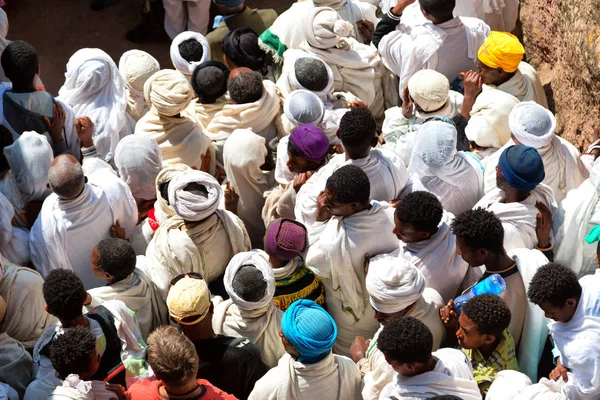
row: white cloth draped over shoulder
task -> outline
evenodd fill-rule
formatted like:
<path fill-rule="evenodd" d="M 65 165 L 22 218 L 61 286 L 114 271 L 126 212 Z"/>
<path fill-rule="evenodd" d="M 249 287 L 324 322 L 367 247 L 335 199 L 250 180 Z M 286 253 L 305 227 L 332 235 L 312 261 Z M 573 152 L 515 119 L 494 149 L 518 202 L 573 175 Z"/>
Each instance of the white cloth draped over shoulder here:
<path fill-rule="evenodd" d="M 532 383 L 531 379 L 526 375 L 520 372 L 512 370 L 503 370 L 498 372 L 487 393 L 486 400 L 515 400 L 519 399 L 524 400 L 518 395 L 529 387 Z"/>
<path fill-rule="evenodd" d="M 65 74 L 65 82 L 59 91 L 59 99 L 72 107 L 76 117 L 88 116 L 94 124 L 94 133 L 93 140 L 99 154 L 107 160 L 112 159 L 118 141 L 125 136 L 133 133 L 134 122 L 127 112 L 127 96 L 125 83 L 116 65 L 109 55 L 100 49 L 92 48 L 85 48 L 79 50 L 71 56 L 67 64 L 67 70 Z"/>
<path fill-rule="evenodd" d="M 160 66 L 157 60 L 151 55 L 143 51 L 134 49 L 124 52 L 119 61 L 118 67 L 126 85 L 127 99 L 127 111 L 132 118 L 137 121 L 149 110 L 149 106 L 145 102 L 143 90 L 145 81 L 151 77 L 152 75 L 160 70 Z"/>
<path fill-rule="evenodd" d="M 0 254 L 9 261 L 18 265 L 28 265 L 31 260 L 29 245 L 29 231 L 23 228 L 15 227 L 11 224 L 15 216 L 13 207 L 3 194 L 0 193 Z"/>
<path fill-rule="evenodd" d="M 489 85 L 514 96 L 520 100 L 518 101 L 534 101 L 543 107 L 548 108 L 548 102 L 542 85 L 536 70 L 529 64 L 525 62 L 521 62 L 514 76 L 507 81 L 497 86 Z"/>
<path fill-rule="evenodd" d="M 213 133 L 207 128 L 217 113 L 221 111 L 226 104 L 232 104 L 228 94 L 225 94 L 217 99 L 214 103 L 201 103 L 198 99 L 194 99 L 190 104 L 186 112 L 195 118 L 196 121 L 206 136 L 207 135 L 213 141 Z M 217 138 L 219 134 L 217 131 Z"/>
<path fill-rule="evenodd" d="M 162 155 L 157 142 L 151 138 L 139 135 L 131 135 L 122 139 L 117 146 L 115 153 L 115 163 L 120 177 L 129 187 L 134 198 L 142 200 L 151 200 L 156 198 L 156 192 L 155 181 L 158 174 L 162 168 Z"/>

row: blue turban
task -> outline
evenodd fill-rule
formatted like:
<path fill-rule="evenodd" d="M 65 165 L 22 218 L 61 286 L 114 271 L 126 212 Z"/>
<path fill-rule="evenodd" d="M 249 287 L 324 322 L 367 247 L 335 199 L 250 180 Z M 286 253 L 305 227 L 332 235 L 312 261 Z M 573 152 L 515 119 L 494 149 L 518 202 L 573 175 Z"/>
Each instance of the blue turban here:
<path fill-rule="evenodd" d="M 337 337 L 337 327 L 333 319 L 323 308 L 313 301 L 309 300 L 297 300 L 289 306 L 283 315 L 282 320 L 281 327 L 283 335 L 290 343 L 301 355 L 298 361 L 308 364 L 313 364 L 325 358 L 330 352 L 334 344 Z"/>
<path fill-rule="evenodd" d="M 533 190 L 538 184 L 542 182 L 545 177 L 544 167 L 542 158 L 535 148 L 520 144 L 508 147 L 501 155 L 499 161 L 500 168 L 508 184 L 512 187 L 518 190 L 527 192 Z"/>

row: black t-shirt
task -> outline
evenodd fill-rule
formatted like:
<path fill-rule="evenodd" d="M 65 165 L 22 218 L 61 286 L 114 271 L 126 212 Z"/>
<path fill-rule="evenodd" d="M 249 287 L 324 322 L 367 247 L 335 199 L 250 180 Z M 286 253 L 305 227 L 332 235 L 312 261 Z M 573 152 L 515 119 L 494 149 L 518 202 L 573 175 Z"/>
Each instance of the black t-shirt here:
<path fill-rule="evenodd" d="M 234 395 L 241 400 L 247 399 L 257 381 L 270 369 L 263 363 L 259 349 L 246 338 L 235 338 L 218 334 L 217 338 L 193 341 L 195 347 L 200 360 L 197 378 L 205 379 L 215 386 L 226 392 Z"/>

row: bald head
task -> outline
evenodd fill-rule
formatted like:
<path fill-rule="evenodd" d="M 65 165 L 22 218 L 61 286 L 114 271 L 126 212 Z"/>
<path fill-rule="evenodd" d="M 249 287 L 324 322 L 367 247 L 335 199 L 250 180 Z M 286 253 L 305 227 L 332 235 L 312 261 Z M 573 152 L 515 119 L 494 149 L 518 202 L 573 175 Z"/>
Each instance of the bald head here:
<path fill-rule="evenodd" d="M 233 69 L 230 75 L 227 87 L 231 98 L 236 104 L 246 104 L 256 102 L 262 97 L 263 89 L 262 76 L 258 73 L 253 71 L 245 67 Z"/>
<path fill-rule="evenodd" d="M 85 178 L 83 170 L 79 162 L 72 155 L 60 155 L 55 158 L 51 164 L 48 175 L 49 184 L 53 192 L 57 194 L 60 199 L 68 200 L 77 197 L 83 190 L 85 183 Z"/>

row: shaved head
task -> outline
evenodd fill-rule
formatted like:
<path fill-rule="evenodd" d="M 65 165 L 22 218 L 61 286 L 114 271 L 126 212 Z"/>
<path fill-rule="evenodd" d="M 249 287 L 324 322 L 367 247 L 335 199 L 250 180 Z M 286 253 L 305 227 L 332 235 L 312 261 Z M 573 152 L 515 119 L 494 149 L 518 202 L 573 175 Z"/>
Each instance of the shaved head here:
<path fill-rule="evenodd" d="M 55 158 L 51 164 L 48 175 L 49 184 L 53 192 L 57 194 L 60 199 L 68 200 L 77 197 L 83 190 L 85 183 L 85 178 L 83 170 L 79 162 L 72 155 L 60 155 Z"/>

